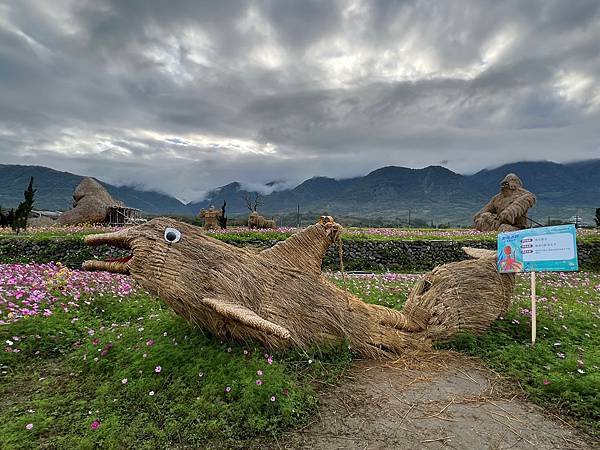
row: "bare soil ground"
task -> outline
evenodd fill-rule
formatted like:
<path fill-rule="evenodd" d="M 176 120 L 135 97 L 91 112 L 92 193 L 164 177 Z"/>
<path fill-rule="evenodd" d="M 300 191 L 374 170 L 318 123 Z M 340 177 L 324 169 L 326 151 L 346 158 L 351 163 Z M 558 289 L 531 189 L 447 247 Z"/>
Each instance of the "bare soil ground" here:
<path fill-rule="evenodd" d="M 313 421 L 302 429 L 288 434 L 274 442 L 273 448 L 348 449 L 434 449 L 441 448 L 464 449 L 581 449 L 600 448 L 600 444 L 562 419 L 526 401 L 521 390 L 481 364 L 478 360 L 449 352 L 438 352 L 417 359 L 409 357 L 391 363 L 367 361 L 355 363 L 337 386 L 325 386 L 321 398 L 321 406 Z"/>

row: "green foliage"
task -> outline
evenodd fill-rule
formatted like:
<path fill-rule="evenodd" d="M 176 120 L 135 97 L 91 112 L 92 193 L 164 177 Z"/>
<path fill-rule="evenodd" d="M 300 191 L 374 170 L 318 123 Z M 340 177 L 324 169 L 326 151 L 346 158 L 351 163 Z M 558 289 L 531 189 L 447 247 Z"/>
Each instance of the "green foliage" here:
<path fill-rule="evenodd" d="M 564 419 L 574 421 L 595 437 L 600 437 L 600 398 L 597 393 L 600 382 L 600 276 L 584 272 L 566 277 L 560 274 L 540 274 L 538 284 L 538 335 L 535 347 L 530 345 L 531 332 L 530 305 L 528 278 L 520 277 L 513 305 L 507 315 L 496 321 L 488 332 L 480 336 L 463 334 L 438 347 L 456 350 L 481 358 L 493 369 L 517 381 L 523 388 L 531 400 L 558 414 Z M 391 274 L 380 276 L 366 276 L 347 280 L 346 285 L 353 293 L 361 297 L 367 302 L 400 309 L 406 300 L 408 291 L 415 281 L 408 275 Z M 339 276 L 335 281 L 341 287 L 344 283 Z"/>
<path fill-rule="evenodd" d="M 224 201 L 222 206 L 221 209 L 221 215 L 217 218 L 219 225 L 221 229 L 225 229 L 227 228 L 227 224 L 228 218 L 227 219 L 225 208 L 226 210 L 226 201 Z"/>
<path fill-rule="evenodd" d="M 184 447 L 203 448 L 244 447 L 255 437 L 274 435 L 284 429 L 305 423 L 316 406 L 316 397 L 311 381 L 333 382 L 350 362 L 350 352 L 345 348 L 317 349 L 307 353 L 269 353 L 272 363 L 265 357 L 266 350 L 254 344 L 240 345 L 217 340 L 190 326 L 161 303 L 145 294 L 137 294 L 124 299 L 106 296 L 84 299 L 79 310 L 56 311 L 51 317 L 30 317 L 0 328 L 1 342 L 18 337 L 19 353 L 0 351 L 0 366 L 4 372 L 0 386 L 0 448 L 163 448 Z M 96 420 L 100 423 L 96 430 L 91 427 Z M 34 424 L 31 430 L 25 428 L 28 423 Z"/>
<path fill-rule="evenodd" d="M 351 360 L 351 354 L 345 345 L 306 352 L 268 352 L 253 343 L 237 344 L 217 340 L 188 325 L 157 300 L 142 292 L 122 298 L 105 295 L 80 299 L 78 308 L 56 309 L 51 317 L 29 317 L 0 327 L 0 343 L 18 337 L 19 353 L 0 351 L 0 448 L 162 448 L 185 447 L 200 448 L 246 447 L 256 438 L 276 436 L 282 431 L 308 422 L 317 402 L 312 382 L 333 383 Z M 538 340 L 534 348 L 529 345 L 530 331 L 528 284 L 525 278 L 519 280 L 514 305 L 506 316 L 495 322 L 490 331 L 481 336 L 463 335 L 442 346 L 480 357 L 492 368 L 518 381 L 532 400 L 570 420 L 574 419 L 593 435 L 599 436 L 600 399 L 596 393 L 600 380 L 600 332 L 598 318 L 600 276 L 586 273 L 568 275 L 544 274 L 539 276 Z M 370 303 L 401 309 L 417 276 L 397 274 L 334 277 L 334 281 Z M 96 430 L 91 427 L 96 420 L 101 424 Z"/>
<path fill-rule="evenodd" d="M 1 205 L 0 208 L 0 228 L 4 228 L 10 226 L 14 220 L 14 209 L 8 210 L 10 211 L 5 214 L 3 211 Z"/>
<path fill-rule="evenodd" d="M 463 335 L 440 347 L 461 351 L 481 358 L 493 369 L 518 381 L 531 399 L 565 418 L 573 418 L 591 434 L 600 437 L 600 398 L 597 393 L 600 382 L 600 332 L 598 312 L 598 290 L 594 286 L 600 285 L 600 277 L 584 274 L 578 276 L 578 282 L 559 287 L 556 282 L 558 275 L 545 276 L 547 282 L 541 281 L 538 286 L 539 303 L 537 318 L 538 337 L 535 345 L 531 347 L 531 320 L 528 313 L 530 303 L 526 281 L 520 284 L 520 294 L 507 316 L 495 322 L 490 330 L 482 336 Z"/>
<path fill-rule="evenodd" d="M 10 226 L 14 232 L 18 234 L 21 230 L 25 230 L 27 227 L 27 220 L 33 208 L 36 189 L 33 189 L 33 177 L 31 177 L 28 187 L 24 192 L 24 200 L 18 206 L 16 210 L 11 209 L 7 215 L 4 215 L 0 206 L 0 227 L 5 227 Z"/>

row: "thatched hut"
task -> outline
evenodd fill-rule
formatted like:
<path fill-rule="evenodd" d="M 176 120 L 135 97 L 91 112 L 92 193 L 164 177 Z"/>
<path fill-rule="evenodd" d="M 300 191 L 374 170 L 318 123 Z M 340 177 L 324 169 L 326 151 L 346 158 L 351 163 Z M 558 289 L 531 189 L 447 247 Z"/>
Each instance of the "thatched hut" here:
<path fill-rule="evenodd" d="M 106 223 L 110 208 L 126 208 L 122 202 L 115 200 L 101 184 L 93 178 L 87 177 L 82 180 L 75 190 L 73 196 L 73 208 L 65 212 L 57 219 L 57 223 L 62 225 L 91 224 Z"/>

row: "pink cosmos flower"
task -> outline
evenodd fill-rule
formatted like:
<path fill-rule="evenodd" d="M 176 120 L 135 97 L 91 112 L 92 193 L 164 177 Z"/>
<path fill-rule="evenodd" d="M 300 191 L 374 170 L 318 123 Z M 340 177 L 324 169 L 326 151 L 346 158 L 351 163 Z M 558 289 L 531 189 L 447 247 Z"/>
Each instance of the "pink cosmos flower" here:
<path fill-rule="evenodd" d="M 122 384 L 126 384 L 128 383 L 128 379 L 126 378 L 125 378 L 121 380 Z"/>
<path fill-rule="evenodd" d="M 259 370 L 256 372 L 258 376 L 262 376 L 263 375 L 263 371 L 261 370 Z"/>
<path fill-rule="evenodd" d="M 231 391 L 231 387 L 229 386 L 228 385 L 225 389 L 225 392 L 229 393 Z"/>
<path fill-rule="evenodd" d="M 263 381 L 259 379 L 256 380 L 256 385 L 261 386 L 263 383 Z"/>
<path fill-rule="evenodd" d="M 271 396 L 270 400 L 271 402 L 275 402 L 276 401 L 276 397 L 275 396 Z"/>
<path fill-rule="evenodd" d="M 160 373 L 162 371 L 162 367 L 159 365 L 157 366 L 156 366 L 154 370 L 156 373 Z"/>
<path fill-rule="evenodd" d="M 96 420 L 92 422 L 90 426 L 91 429 L 94 430 L 98 429 L 100 427 L 101 423 L 99 420 Z"/>
<path fill-rule="evenodd" d="M 543 382 L 544 385 L 548 385 L 551 384 L 551 381 L 547 379 L 544 379 Z"/>
<path fill-rule="evenodd" d="M 28 423 L 25 428 L 28 430 L 34 429 L 33 428 L 33 423 Z"/>
<path fill-rule="evenodd" d="M 146 342 L 147 347 L 148 346 L 152 346 L 154 344 L 154 340 L 150 339 Z"/>
<path fill-rule="evenodd" d="M 99 344 L 100 340 L 98 338 L 94 338 L 92 341 L 92 345 L 96 346 L 97 345 Z"/>

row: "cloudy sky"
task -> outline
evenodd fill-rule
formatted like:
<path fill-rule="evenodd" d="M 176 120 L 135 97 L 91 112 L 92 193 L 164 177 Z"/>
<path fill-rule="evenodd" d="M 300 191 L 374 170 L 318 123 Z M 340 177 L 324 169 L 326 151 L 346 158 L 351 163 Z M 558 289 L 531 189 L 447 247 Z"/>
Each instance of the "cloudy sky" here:
<path fill-rule="evenodd" d="M 278 179 L 291 185 L 317 174 L 341 178 L 360 175 L 387 164 L 418 168 L 437 163 L 464 174 L 518 160 L 567 161 L 600 157 L 600 2 L 596 0 L 483 1 L 303 0 L 225 1 L 169 0 L 0 0 L 0 163 L 37 164 L 97 177 L 111 183 L 156 189 L 186 200 L 199 199 L 208 189 L 237 180 L 251 186 Z"/>

